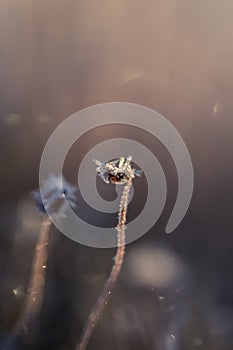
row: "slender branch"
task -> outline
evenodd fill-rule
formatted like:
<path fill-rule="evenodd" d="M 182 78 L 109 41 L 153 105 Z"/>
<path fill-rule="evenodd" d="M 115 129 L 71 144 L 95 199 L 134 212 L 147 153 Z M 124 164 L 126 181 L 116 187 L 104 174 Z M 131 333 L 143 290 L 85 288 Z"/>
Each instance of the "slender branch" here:
<path fill-rule="evenodd" d="M 102 315 L 106 305 L 108 304 L 113 288 L 117 280 L 122 267 L 125 251 L 125 228 L 126 218 L 128 203 L 129 193 L 132 182 L 130 178 L 124 187 L 121 199 L 118 216 L 118 224 L 116 228 L 118 232 L 117 239 L 117 250 L 114 264 L 111 271 L 110 275 L 97 301 L 88 318 L 87 323 L 81 335 L 79 342 L 76 346 L 75 350 L 85 350 L 88 344 L 89 340 L 96 325 L 98 321 Z"/>
<path fill-rule="evenodd" d="M 51 223 L 50 219 L 46 217 L 42 223 L 41 228 L 36 245 L 33 260 L 32 267 L 29 284 L 29 287 L 27 291 L 26 302 L 23 311 L 22 315 L 19 320 L 15 328 L 15 334 L 27 334 L 29 329 L 30 322 L 35 320 L 38 315 L 40 311 L 44 293 L 45 277 L 47 261 L 48 254 L 48 250 L 49 234 Z"/>

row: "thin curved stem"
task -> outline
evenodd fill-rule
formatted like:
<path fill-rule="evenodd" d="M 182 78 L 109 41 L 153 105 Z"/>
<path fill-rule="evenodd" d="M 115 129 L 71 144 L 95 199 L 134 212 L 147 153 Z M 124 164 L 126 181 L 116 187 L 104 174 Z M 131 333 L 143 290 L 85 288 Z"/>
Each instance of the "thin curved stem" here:
<path fill-rule="evenodd" d="M 129 179 L 125 186 L 122 194 L 121 199 L 118 216 L 118 224 L 116 228 L 118 233 L 117 238 L 117 251 L 114 260 L 115 261 L 113 266 L 109 277 L 97 301 L 88 318 L 87 323 L 81 335 L 79 342 L 76 346 L 75 350 L 85 350 L 88 344 L 89 340 L 96 325 L 98 321 L 102 315 L 106 305 L 108 304 L 113 288 L 117 280 L 122 267 L 125 251 L 125 227 L 128 202 L 130 188 L 132 183 L 131 179 Z"/>
<path fill-rule="evenodd" d="M 44 293 L 45 277 L 47 262 L 48 252 L 49 234 L 51 223 L 50 218 L 45 218 L 41 225 L 41 228 L 36 245 L 33 260 L 31 273 L 30 277 L 29 286 L 27 293 L 25 306 L 23 312 L 15 329 L 15 333 L 19 334 L 24 333 L 24 334 L 28 333 L 29 327 L 30 322 L 35 320 L 38 315 L 40 311 Z"/>

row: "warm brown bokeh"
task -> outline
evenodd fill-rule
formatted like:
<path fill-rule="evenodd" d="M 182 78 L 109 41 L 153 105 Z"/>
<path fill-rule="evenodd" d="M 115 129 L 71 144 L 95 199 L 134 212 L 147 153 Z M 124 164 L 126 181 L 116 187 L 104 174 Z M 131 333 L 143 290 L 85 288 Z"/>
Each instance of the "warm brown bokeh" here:
<path fill-rule="evenodd" d="M 38 185 L 38 170 L 41 153 L 48 138 L 58 124 L 74 112 L 94 104 L 112 101 L 128 101 L 154 108 L 172 122 L 185 140 L 193 160 L 195 180 L 194 196 L 189 212 L 182 223 L 172 236 L 164 235 L 164 228 L 171 206 L 171 202 L 156 227 L 142 239 L 129 246 L 129 266 L 132 261 L 130 251 L 135 252 L 132 256 L 141 261 L 149 246 L 157 245 L 162 252 L 154 262 L 164 261 L 163 251 L 176 260 L 185 272 L 181 283 L 162 292 L 156 284 L 149 287 L 148 276 L 146 285 L 130 280 L 131 272 L 125 268 L 114 297 L 90 344 L 90 349 L 159 350 L 201 349 L 206 350 L 231 350 L 233 345 L 232 250 L 233 192 L 232 188 L 233 170 L 232 156 L 233 142 L 233 2 L 229 0 L 117 0 L 84 1 L 74 0 L 0 0 L 0 90 L 1 184 L 0 223 L 2 232 L 0 250 L 1 282 L 0 299 L 5 301 L 0 307 L 0 340 L 10 332 L 22 306 L 23 292 L 27 285 L 38 223 L 31 212 L 26 210 L 28 203 L 27 193 Z M 113 250 L 98 250 L 79 246 L 54 230 L 54 236 L 49 258 L 46 298 L 41 318 L 40 341 L 34 343 L 32 349 L 68 350 L 73 348 L 90 309 L 103 285 L 112 263 Z M 67 164 L 67 176 L 74 181 L 77 167 L 83 155 L 79 153 L 107 134 L 101 130 L 88 134 Z M 159 150 L 160 161 L 169 170 L 165 153 L 145 135 L 141 135 L 154 151 Z M 173 167 L 167 174 L 172 194 L 176 192 L 175 173 Z M 118 136 L 130 134 L 130 130 L 117 129 Z"/>

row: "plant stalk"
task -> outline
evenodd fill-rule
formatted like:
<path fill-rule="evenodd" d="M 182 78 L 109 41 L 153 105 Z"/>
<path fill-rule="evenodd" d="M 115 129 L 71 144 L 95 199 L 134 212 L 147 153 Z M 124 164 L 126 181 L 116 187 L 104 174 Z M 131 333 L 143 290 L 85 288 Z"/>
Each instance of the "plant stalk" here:
<path fill-rule="evenodd" d="M 30 323 L 35 321 L 40 312 L 41 306 L 43 299 L 44 293 L 45 277 L 47 264 L 48 250 L 49 236 L 51 223 L 50 219 L 46 217 L 42 222 L 40 231 L 36 245 L 33 260 L 31 273 L 30 277 L 29 286 L 27 293 L 26 300 L 22 315 L 20 318 L 18 323 L 15 328 L 15 334 L 27 334 L 29 330 Z"/>
<path fill-rule="evenodd" d="M 102 315 L 105 308 L 108 303 L 114 286 L 117 280 L 122 267 L 123 262 L 125 253 L 125 228 L 127 209 L 128 205 L 129 193 L 131 186 L 133 180 L 129 179 L 124 187 L 122 194 L 121 199 L 118 216 L 118 224 L 116 228 L 118 233 L 117 236 L 117 250 L 116 255 L 114 259 L 114 264 L 111 271 L 110 275 L 99 297 L 88 318 L 87 323 L 82 333 L 79 341 L 76 346 L 75 350 L 85 350 L 88 344 L 89 340 L 96 325 L 98 321 Z"/>

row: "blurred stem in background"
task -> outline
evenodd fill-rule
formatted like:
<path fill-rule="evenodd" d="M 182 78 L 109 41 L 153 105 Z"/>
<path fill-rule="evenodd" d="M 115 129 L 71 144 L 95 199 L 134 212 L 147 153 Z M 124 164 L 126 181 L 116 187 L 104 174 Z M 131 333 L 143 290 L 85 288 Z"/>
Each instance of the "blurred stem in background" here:
<path fill-rule="evenodd" d="M 28 287 L 25 305 L 21 316 L 15 328 L 15 334 L 26 336 L 30 333 L 30 328 L 34 323 L 36 321 L 41 309 L 41 305 L 43 300 L 44 292 L 46 270 L 47 266 L 48 248 L 50 233 L 51 221 L 47 216 L 42 222 L 40 231 L 38 239 L 36 244 L 29 284 L 29 289 Z"/>
<path fill-rule="evenodd" d="M 35 190 L 31 192 L 37 209 L 43 216 L 43 219 L 41 224 L 41 228 L 36 245 L 33 259 L 28 291 L 27 290 L 26 302 L 21 316 L 15 328 L 14 333 L 17 335 L 22 336 L 28 339 L 31 332 L 38 318 L 40 312 L 44 294 L 45 279 L 48 254 L 48 248 L 50 236 L 50 228 L 52 223 L 50 219 L 47 215 L 47 210 L 49 210 L 55 214 L 61 216 L 65 216 L 65 201 L 68 200 L 71 207 L 75 207 L 76 194 L 75 196 L 76 187 L 67 182 L 63 177 L 51 174 L 43 184 L 43 192 L 44 196 L 42 201 L 41 193 L 40 190 Z"/>

